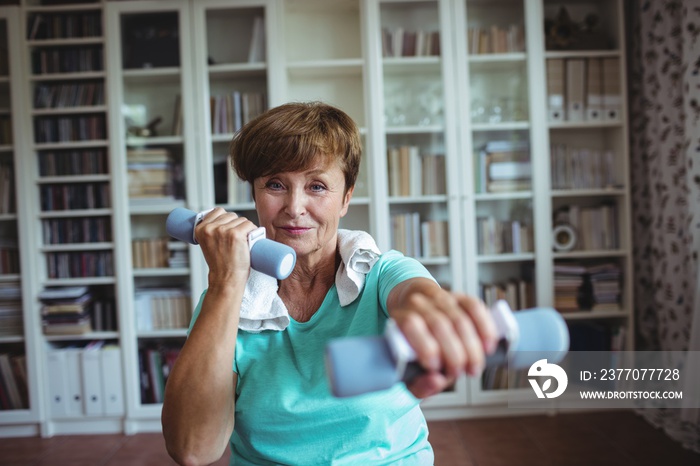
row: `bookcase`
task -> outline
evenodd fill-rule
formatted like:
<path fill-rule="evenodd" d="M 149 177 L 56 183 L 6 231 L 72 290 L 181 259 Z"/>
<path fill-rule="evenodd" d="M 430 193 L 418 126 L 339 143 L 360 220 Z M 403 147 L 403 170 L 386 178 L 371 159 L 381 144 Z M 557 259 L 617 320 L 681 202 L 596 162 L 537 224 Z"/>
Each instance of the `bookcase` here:
<path fill-rule="evenodd" d="M 0 336 L 0 352 L 25 356 L 27 379 L 27 407 L 0 411 L 0 435 L 159 431 L 162 387 L 186 335 L 190 314 L 206 285 L 207 268 L 199 249 L 168 238 L 164 225 L 168 212 L 180 206 L 197 211 L 220 206 L 257 220 L 249 188 L 231 173 L 226 154 L 236 129 L 263 110 L 290 101 L 320 100 L 342 107 L 359 125 L 365 153 L 351 206 L 340 227 L 370 231 L 383 251 L 394 248 L 420 260 L 445 288 L 482 297 L 486 302 L 505 297 L 514 309 L 551 305 L 561 311 L 572 332 L 572 349 L 631 349 L 633 330 L 631 235 L 623 7 L 623 0 L 195 0 L 58 1 L 24 0 L 19 6 L 0 8 L 0 47 L 8 49 L 6 64 L 0 52 L 0 176 L 14 176 L 14 184 L 3 182 L 0 197 L 0 258 L 13 254 L 13 269 L 0 269 L 0 291 L 9 290 L 21 299 L 23 331 Z M 426 414 L 432 419 L 508 414 L 507 401 L 522 391 L 506 387 L 504 371 L 489 371 L 479 378 L 461 377 L 451 389 L 424 402 Z M 4 195 L 9 185 L 17 208 L 3 210 Z M 567 38 L 555 33 L 562 22 L 574 32 Z M 52 313 L 61 310 L 78 314 L 63 320 Z M 0 295 L 0 315 L 13 314 L 9 309 Z M 61 394 L 76 406 L 56 406 Z M 103 396 L 99 406 L 91 405 L 92 394 Z M 11 127 L 12 142 L 1 139 Z M 102 386 L 89 385 L 96 376 Z"/>
<path fill-rule="evenodd" d="M 23 104 L 21 97 L 22 68 L 20 34 L 20 12 L 18 7 L 7 6 L 0 8 L 0 344 L 0 433 L 15 432 L 19 435 L 36 435 L 40 418 L 40 397 L 36 382 L 38 375 L 37 365 L 33 363 L 38 356 L 35 350 L 33 329 L 37 322 L 35 316 L 22 312 L 31 298 L 31 286 L 32 266 L 30 252 L 22 238 L 26 237 L 29 228 L 28 219 L 19 213 L 26 212 L 29 186 L 23 177 L 26 161 L 24 155 L 26 134 L 22 124 Z"/>

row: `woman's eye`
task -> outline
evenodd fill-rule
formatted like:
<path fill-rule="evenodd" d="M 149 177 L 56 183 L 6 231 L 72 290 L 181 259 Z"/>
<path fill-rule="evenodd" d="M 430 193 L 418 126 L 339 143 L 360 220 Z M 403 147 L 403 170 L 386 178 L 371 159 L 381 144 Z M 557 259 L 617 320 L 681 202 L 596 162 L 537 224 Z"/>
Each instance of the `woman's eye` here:
<path fill-rule="evenodd" d="M 266 185 L 268 188 L 273 189 L 282 189 L 282 187 L 281 183 L 274 181 L 269 181 Z"/>
<path fill-rule="evenodd" d="M 311 186 L 311 190 L 316 192 L 320 192 L 325 190 L 325 186 L 324 186 L 320 184 L 315 184 Z"/>

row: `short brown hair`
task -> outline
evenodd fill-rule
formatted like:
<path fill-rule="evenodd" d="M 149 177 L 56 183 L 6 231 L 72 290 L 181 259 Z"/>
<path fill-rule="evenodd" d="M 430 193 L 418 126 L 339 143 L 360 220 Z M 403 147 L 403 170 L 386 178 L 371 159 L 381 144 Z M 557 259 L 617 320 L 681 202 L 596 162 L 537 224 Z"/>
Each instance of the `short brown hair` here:
<path fill-rule="evenodd" d="M 355 185 L 359 170 L 362 147 L 359 131 L 354 121 L 342 110 L 321 102 L 299 102 L 286 104 L 270 109 L 246 124 L 234 137 L 230 145 L 231 167 L 240 178 L 251 183 L 257 178 L 278 173 L 304 170 L 309 168 L 320 158 L 326 162 L 337 161 L 345 176 L 345 191 Z"/>

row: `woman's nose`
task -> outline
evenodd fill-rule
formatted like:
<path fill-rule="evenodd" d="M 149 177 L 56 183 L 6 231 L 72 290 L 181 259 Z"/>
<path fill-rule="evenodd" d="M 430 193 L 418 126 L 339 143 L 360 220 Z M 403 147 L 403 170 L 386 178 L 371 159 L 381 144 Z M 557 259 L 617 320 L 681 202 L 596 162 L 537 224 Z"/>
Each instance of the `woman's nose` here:
<path fill-rule="evenodd" d="M 295 218 L 305 213 L 306 197 L 304 193 L 297 190 L 291 190 L 286 198 L 285 211 L 291 218 Z"/>

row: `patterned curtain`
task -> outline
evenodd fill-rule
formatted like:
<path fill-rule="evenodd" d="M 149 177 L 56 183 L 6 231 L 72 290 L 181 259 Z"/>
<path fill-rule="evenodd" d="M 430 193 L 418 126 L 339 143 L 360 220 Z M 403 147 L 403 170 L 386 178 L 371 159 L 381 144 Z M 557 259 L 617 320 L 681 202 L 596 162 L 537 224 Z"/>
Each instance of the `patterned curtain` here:
<path fill-rule="evenodd" d="M 687 351 L 694 356 L 700 349 L 700 277 L 697 257 L 700 250 L 700 0 L 629 0 L 627 6 L 630 122 L 635 286 L 636 350 Z M 697 399 L 688 399 L 685 409 L 655 409 L 650 407 L 638 410 L 642 416 L 690 449 L 700 452 L 700 411 Z M 694 380 L 686 385 L 688 394 L 698 391 L 699 374 L 683 374 Z"/>

